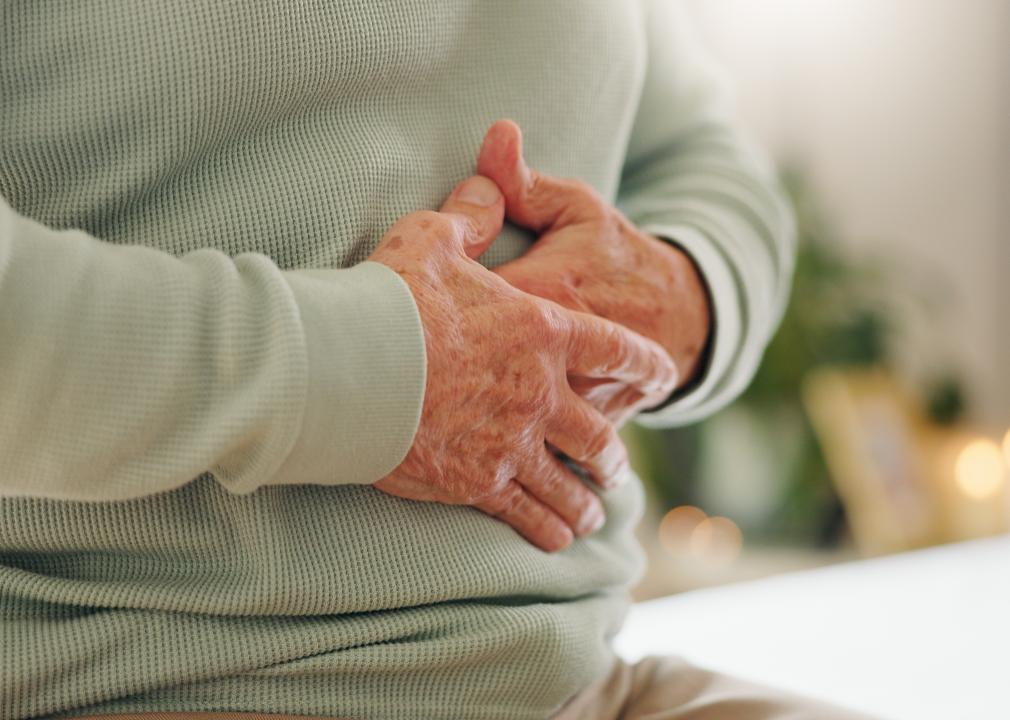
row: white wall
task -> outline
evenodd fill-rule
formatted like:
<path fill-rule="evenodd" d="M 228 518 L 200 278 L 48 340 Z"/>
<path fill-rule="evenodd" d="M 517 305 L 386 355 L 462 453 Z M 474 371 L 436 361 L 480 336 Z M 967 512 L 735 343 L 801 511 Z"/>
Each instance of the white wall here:
<path fill-rule="evenodd" d="M 703 34 L 736 81 L 740 110 L 748 126 L 777 156 L 802 162 L 852 253 L 887 253 L 909 268 L 898 283 L 916 283 L 919 292 L 935 301 L 928 309 L 906 295 L 917 314 L 902 352 L 911 372 L 928 369 L 948 351 L 966 379 L 975 422 L 995 434 L 1010 426 L 1010 61 L 1010 0 L 691 0 Z"/>

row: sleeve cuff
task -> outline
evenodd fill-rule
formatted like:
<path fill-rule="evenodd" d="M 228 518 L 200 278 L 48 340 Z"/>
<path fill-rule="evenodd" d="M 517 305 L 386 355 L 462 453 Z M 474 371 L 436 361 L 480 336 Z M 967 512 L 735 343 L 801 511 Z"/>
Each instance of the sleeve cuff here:
<path fill-rule="evenodd" d="M 417 308 L 408 286 L 396 272 L 379 263 L 367 261 L 348 269 L 317 269 L 295 270 L 285 273 L 299 308 L 307 346 L 308 370 L 307 398 L 299 435 L 270 485 L 305 484 L 369 484 L 383 477 L 400 464 L 410 448 L 420 420 L 426 377 L 426 357 L 423 328 Z"/>
<path fill-rule="evenodd" d="M 667 403 L 655 409 L 643 412 L 636 417 L 636 422 L 647 427 L 670 427 L 688 424 L 711 414 L 715 409 L 712 402 L 725 377 L 733 366 L 741 344 L 743 334 L 741 298 L 730 264 L 713 243 L 695 228 L 687 226 L 653 226 L 641 227 L 644 232 L 675 244 L 688 254 L 697 266 L 708 289 L 711 303 L 712 327 L 706 364 L 699 379 L 683 394 L 675 393 Z"/>

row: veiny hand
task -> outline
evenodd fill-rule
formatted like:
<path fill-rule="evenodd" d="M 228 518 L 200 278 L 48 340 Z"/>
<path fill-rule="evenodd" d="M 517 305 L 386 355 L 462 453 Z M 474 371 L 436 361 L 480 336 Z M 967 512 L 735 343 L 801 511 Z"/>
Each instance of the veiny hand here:
<path fill-rule="evenodd" d="M 506 522 L 541 549 L 552 551 L 566 547 L 574 537 L 594 531 L 603 521 L 603 507 L 597 495 L 551 453 L 546 443 L 561 450 L 589 472 L 596 482 L 606 488 L 627 475 L 627 454 L 611 422 L 570 389 L 567 375 L 618 381 L 655 401 L 665 397 L 676 384 L 677 368 L 660 345 L 605 319 L 577 312 L 520 291 L 474 261 L 501 231 L 505 202 L 494 182 L 475 176 L 458 185 L 439 212 L 416 212 L 401 219 L 390 229 L 369 259 L 385 264 L 401 275 L 412 291 L 421 316 L 427 352 L 427 382 L 419 428 L 406 458 L 391 474 L 374 484 L 381 491 L 409 499 L 471 505 Z"/>
<path fill-rule="evenodd" d="M 682 384 L 694 377 L 709 330 L 710 320 L 706 290 L 690 258 L 670 244 L 641 232 L 585 183 L 546 176 L 527 167 L 522 155 L 522 138 L 518 126 L 504 119 L 492 125 L 485 137 L 478 163 L 478 173 L 493 180 L 505 195 L 508 219 L 541 235 L 526 255 L 496 268 L 496 272 L 511 284 L 531 294 L 550 299 L 565 307 L 610 319 L 660 343 L 680 369 Z M 618 382 L 572 377 L 570 385 L 618 425 L 644 408 L 657 404 L 634 387 Z"/>

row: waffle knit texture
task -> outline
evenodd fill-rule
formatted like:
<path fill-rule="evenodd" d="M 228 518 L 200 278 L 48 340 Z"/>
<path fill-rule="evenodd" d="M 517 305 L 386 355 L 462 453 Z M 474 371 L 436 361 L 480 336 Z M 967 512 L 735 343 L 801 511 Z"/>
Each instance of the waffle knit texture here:
<path fill-rule="evenodd" d="M 641 422 L 666 425 L 689 422 L 727 404 L 746 384 L 781 313 L 793 261 L 791 221 L 767 167 L 731 126 L 722 85 L 674 2 L 635 0 L 385 0 L 222 2 L 10 2 L 0 8 L 0 719 L 140 711 L 240 711 L 376 718 L 542 719 L 606 671 L 613 657 L 610 645 L 643 562 L 632 533 L 643 503 L 638 481 L 605 495 L 606 527 L 557 554 L 543 554 L 503 524 L 472 509 L 399 500 L 369 487 L 405 457 L 418 423 L 425 379 L 424 333 L 410 292 L 395 272 L 365 260 L 394 220 L 414 210 L 437 207 L 456 183 L 473 173 L 482 134 L 496 118 L 511 117 L 525 130 L 527 161 L 542 172 L 585 179 L 643 228 L 684 247 L 698 263 L 714 298 L 715 340 L 704 379 L 694 391 Z M 481 260 L 491 267 L 523 254 L 532 237 L 509 225 Z"/>

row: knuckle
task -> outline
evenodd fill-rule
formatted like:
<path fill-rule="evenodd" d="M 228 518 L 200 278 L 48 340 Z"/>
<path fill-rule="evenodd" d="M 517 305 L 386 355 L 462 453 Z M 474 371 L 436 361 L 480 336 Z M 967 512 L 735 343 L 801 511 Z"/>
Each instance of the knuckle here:
<path fill-rule="evenodd" d="M 538 340 L 545 340 L 556 333 L 558 324 L 557 314 L 549 304 L 533 297 L 521 299 L 521 309 L 526 327 L 532 330 Z"/>
<path fill-rule="evenodd" d="M 557 384 L 553 384 L 548 387 L 541 409 L 544 424 L 545 436 L 547 427 L 566 422 L 571 414 L 569 408 L 569 398 L 565 395 L 563 386 Z"/>
<path fill-rule="evenodd" d="M 540 196 L 547 188 L 546 177 L 540 172 L 534 169 L 530 169 L 530 177 L 527 189 L 528 194 L 532 196 Z"/>
<path fill-rule="evenodd" d="M 610 324 L 601 327 L 601 342 L 604 346 L 612 367 L 617 368 L 625 367 L 634 353 L 641 354 L 642 348 L 632 341 L 624 329 Z"/>
<path fill-rule="evenodd" d="M 481 238 L 485 232 L 482 223 L 476 218 L 470 215 L 462 214 L 454 214 L 451 218 L 456 232 L 463 238 L 474 240 Z"/>
<path fill-rule="evenodd" d="M 588 460 L 602 455 L 612 443 L 614 432 L 613 428 L 608 423 L 604 423 L 592 429 L 586 440 L 584 451 L 585 455 L 583 459 Z"/>
<path fill-rule="evenodd" d="M 562 471 L 551 463 L 545 458 L 536 470 L 536 474 L 541 490 L 547 493 L 555 494 L 564 489 L 566 478 L 562 475 Z"/>
<path fill-rule="evenodd" d="M 483 475 L 475 481 L 472 476 L 468 475 L 465 480 L 461 481 L 456 493 L 462 504 L 481 506 L 493 511 L 496 507 L 496 503 L 501 496 L 512 488 L 509 479 L 511 473 L 506 464 L 500 464 L 494 472 Z"/>
<path fill-rule="evenodd" d="M 608 206 L 606 202 L 596 189 L 585 181 L 578 179 L 573 179 L 569 181 L 571 191 L 575 194 L 580 196 L 587 209 L 599 214 L 604 214 Z"/>
<path fill-rule="evenodd" d="M 599 370 L 607 372 L 619 368 L 625 360 L 623 344 L 615 327 L 606 320 L 595 318 L 582 323 L 579 338 L 581 344 L 580 349 L 584 352 L 588 351 L 594 359 L 594 363 Z"/>
<path fill-rule="evenodd" d="M 496 514 L 502 516 L 507 516 L 515 514 L 521 507 L 523 499 L 523 494 L 520 488 L 515 485 L 508 485 L 493 498 L 491 502 Z"/>

